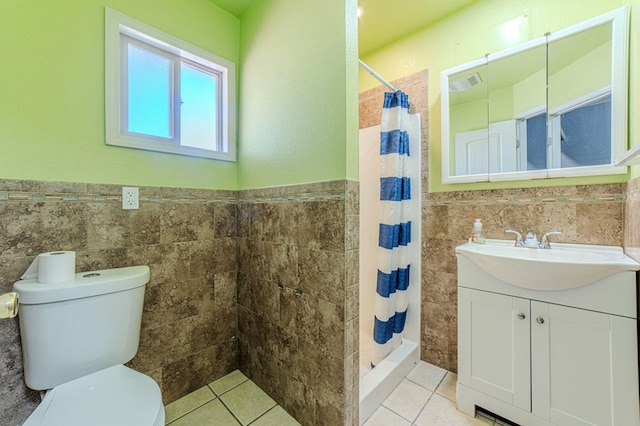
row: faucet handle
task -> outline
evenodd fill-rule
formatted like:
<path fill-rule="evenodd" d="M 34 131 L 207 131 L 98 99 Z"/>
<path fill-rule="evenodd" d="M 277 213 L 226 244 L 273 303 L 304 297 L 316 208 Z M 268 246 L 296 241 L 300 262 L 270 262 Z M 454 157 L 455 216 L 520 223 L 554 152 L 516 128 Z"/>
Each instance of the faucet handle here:
<path fill-rule="evenodd" d="M 524 241 L 521 234 L 517 231 L 512 229 L 507 229 L 503 232 L 506 234 L 507 233 L 512 233 L 516 235 L 515 247 L 523 247 L 524 245 Z"/>
<path fill-rule="evenodd" d="M 561 231 L 551 231 L 544 234 L 539 243 L 539 248 L 548 249 L 552 248 L 551 247 L 548 238 L 549 235 L 557 235 L 561 234 Z"/>

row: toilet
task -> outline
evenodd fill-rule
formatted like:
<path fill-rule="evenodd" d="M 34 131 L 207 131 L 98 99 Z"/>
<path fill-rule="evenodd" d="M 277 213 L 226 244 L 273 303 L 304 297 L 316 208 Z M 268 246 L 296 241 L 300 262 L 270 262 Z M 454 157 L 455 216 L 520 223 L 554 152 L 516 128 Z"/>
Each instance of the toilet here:
<path fill-rule="evenodd" d="M 12 288 L 19 296 L 19 320 L 23 354 L 25 382 L 30 389 L 47 390 L 40 404 L 26 421 L 23 426 L 45 425 L 50 426 L 164 426 L 165 415 L 159 385 L 149 377 L 123 365 L 134 357 L 138 349 L 145 287 L 150 277 L 149 266 L 134 266 L 75 274 L 75 279 L 57 284 L 43 284 L 34 279 L 17 281 Z"/>

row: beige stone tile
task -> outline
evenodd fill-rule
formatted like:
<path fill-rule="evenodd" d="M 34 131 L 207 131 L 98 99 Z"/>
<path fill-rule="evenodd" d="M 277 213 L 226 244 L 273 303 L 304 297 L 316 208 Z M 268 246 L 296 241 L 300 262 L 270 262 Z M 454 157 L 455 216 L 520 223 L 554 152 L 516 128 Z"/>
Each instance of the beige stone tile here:
<path fill-rule="evenodd" d="M 390 410 L 384 406 L 380 406 L 373 414 L 364 424 L 363 426 L 387 426 L 391 425 L 396 426 L 407 426 L 411 425 L 411 423 L 399 415 Z"/>
<path fill-rule="evenodd" d="M 236 370 L 223 377 L 209 384 L 209 386 L 213 391 L 218 396 L 247 381 L 248 379 L 240 370 Z"/>
<path fill-rule="evenodd" d="M 169 404 L 165 408 L 165 421 L 167 424 L 180 417 L 181 417 L 199 407 L 216 398 L 213 392 L 206 386 L 201 388 Z"/>
<path fill-rule="evenodd" d="M 416 420 L 414 425 L 419 426 L 481 426 L 485 424 L 482 420 L 473 418 L 457 410 L 456 405 L 453 401 L 447 399 L 437 394 L 434 394 Z"/>
<path fill-rule="evenodd" d="M 250 381 L 246 381 L 228 392 L 220 396 L 220 398 L 233 414 L 243 425 L 247 425 L 265 413 L 276 405 L 275 401 L 272 399 L 254 383 Z"/>
<path fill-rule="evenodd" d="M 240 424 L 224 406 L 218 398 L 212 401 L 182 417 L 170 423 L 171 426 L 209 426 L 214 424 L 217 426 L 237 426 Z"/>
<path fill-rule="evenodd" d="M 447 372 L 446 376 L 436 390 L 436 393 L 454 402 L 456 401 L 457 376 L 455 373 Z"/>
<path fill-rule="evenodd" d="M 261 417 L 251 424 L 251 426 L 292 426 L 301 425 L 292 417 L 280 406 L 276 406 Z"/>
<path fill-rule="evenodd" d="M 424 387 L 427 389 L 434 391 L 442 381 L 446 375 L 447 371 L 437 366 L 420 360 L 417 365 L 411 370 L 407 376 L 407 379 Z"/>
<path fill-rule="evenodd" d="M 409 380 L 404 379 L 387 398 L 382 405 L 386 407 L 410 421 L 414 421 L 427 402 L 433 392 Z"/>

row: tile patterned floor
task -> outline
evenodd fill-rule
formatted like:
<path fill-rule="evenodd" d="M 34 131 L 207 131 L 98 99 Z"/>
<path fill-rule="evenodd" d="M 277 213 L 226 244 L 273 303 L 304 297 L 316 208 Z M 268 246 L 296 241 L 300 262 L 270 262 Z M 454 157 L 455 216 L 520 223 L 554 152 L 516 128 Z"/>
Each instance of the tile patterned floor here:
<path fill-rule="evenodd" d="M 165 424 L 173 426 L 202 426 L 206 425 L 227 426 L 247 425 L 258 426 L 294 426 L 299 424 L 262 390 L 238 370 L 237 370 L 220 379 L 189 394 L 165 407 Z"/>
<path fill-rule="evenodd" d="M 166 424 L 173 426 L 201 426 L 205 425 L 228 426 L 246 425 L 257 426 L 293 426 L 299 424 L 272 399 L 237 369 L 224 377 L 166 406 Z M 457 375 L 423 361 L 420 361 L 416 366 L 364 424 L 363 426 L 435 426 L 439 425 L 454 426 L 508 426 L 507 423 L 479 414 L 474 419 L 457 410 L 455 400 Z"/>
<path fill-rule="evenodd" d="M 480 413 L 473 418 L 457 410 L 455 399 L 456 391 L 457 375 L 420 360 L 416 366 L 364 424 L 363 426 L 411 426 L 434 426 L 438 425 L 455 426 L 481 426 L 485 425 L 498 426 L 508 426 L 508 424 Z"/>

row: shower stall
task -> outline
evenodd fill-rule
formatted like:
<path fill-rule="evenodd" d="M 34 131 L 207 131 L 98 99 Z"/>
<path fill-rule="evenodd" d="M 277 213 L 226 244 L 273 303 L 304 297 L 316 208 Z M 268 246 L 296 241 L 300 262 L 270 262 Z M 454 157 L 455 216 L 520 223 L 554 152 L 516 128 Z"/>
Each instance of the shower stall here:
<path fill-rule="evenodd" d="M 413 213 L 409 254 L 411 266 L 409 292 L 409 305 L 401 344 L 372 370 L 371 357 L 373 342 L 374 306 L 376 294 L 379 214 L 380 210 L 380 125 L 360 129 L 359 140 L 360 223 L 360 292 L 359 332 L 360 336 L 360 382 L 359 387 L 360 409 L 360 425 L 371 416 L 377 407 L 405 377 L 418 361 L 420 356 L 420 323 L 421 297 L 420 292 L 421 270 L 421 135 L 420 114 L 410 114 L 409 119 L 410 164 L 411 194 L 410 208 Z"/>

